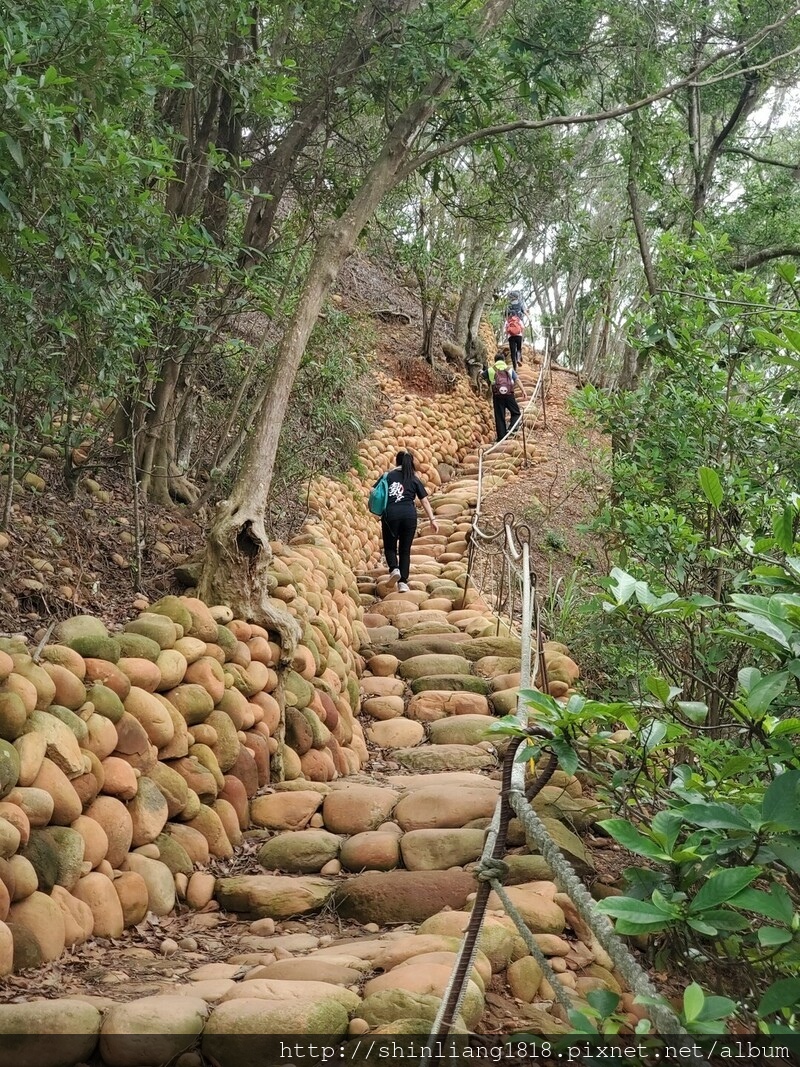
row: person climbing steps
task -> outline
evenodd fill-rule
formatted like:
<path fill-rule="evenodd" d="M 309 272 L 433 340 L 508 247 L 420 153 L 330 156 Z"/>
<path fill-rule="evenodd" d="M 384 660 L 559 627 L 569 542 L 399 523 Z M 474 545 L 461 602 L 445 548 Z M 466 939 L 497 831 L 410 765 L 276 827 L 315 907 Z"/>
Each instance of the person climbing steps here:
<path fill-rule="evenodd" d="M 493 365 L 483 372 L 484 379 L 491 385 L 497 441 L 503 440 L 520 416 L 520 409 L 515 396 L 515 387 L 519 385 L 523 398 L 527 401 L 527 394 L 521 381 L 513 368 L 506 361 L 507 350 L 501 349 Z M 511 422 L 507 422 L 507 413 L 511 414 Z"/>
<path fill-rule="evenodd" d="M 387 585 L 396 586 L 400 592 L 410 592 L 409 584 L 411 547 L 419 520 L 414 500 L 419 499 L 428 518 L 431 529 L 437 534 L 439 528 L 428 497 L 427 491 L 416 473 L 413 457 L 410 452 L 401 450 L 397 453 L 394 468 L 382 475 L 375 484 L 375 489 L 383 479 L 386 484 L 386 497 L 383 509 L 380 513 L 384 553 L 390 573 Z"/>

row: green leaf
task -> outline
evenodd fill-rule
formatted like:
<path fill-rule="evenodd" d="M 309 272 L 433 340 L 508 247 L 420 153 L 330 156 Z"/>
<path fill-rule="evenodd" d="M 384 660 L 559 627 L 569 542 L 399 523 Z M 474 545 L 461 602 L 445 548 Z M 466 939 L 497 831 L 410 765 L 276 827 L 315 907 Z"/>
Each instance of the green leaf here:
<path fill-rule="evenodd" d="M 800 352 L 800 331 L 794 328 L 784 325 L 783 328 L 783 332 L 790 345 L 795 351 Z"/>
<path fill-rule="evenodd" d="M 615 580 L 616 584 L 612 589 L 617 604 L 623 604 L 627 602 L 633 594 L 638 583 L 636 578 L 619 568 L 615 567 L 610 571 L 610 577 Z"/>
<path fill-rule="evenodd" d="M 776 542 L 785 553 L 791 553 L 794 543 L 794 509 L 790 506 L 786 506 L 773 518 L 773 535 Z"/>
<path fill-rule="evenodd" d="M 739 617 L 760 633 L 766 635 L 786 650 L 791 650 L 792 629 L 786 625 L 765 617 L 748 612 L 736 612 Z"/>
<path fill-rule="evenodd" d="M 764 795 L 762 803 L 762 816 L 763 822 L 794 830 L 800 830 L 800 808 L 798 804 L 798 787 L 800 787 L 800 771 L 789 771 L 780 775 L 772 782 Z"/>
<path fill-rule="evenodd" d="M 718 475 L 714 469 L 706 466 L 701 466 L 698 470 L 698 476 L 701 488 L 704 494 L 713 507 L 718 509 L 722 502 L 723 498 L 723 492 L 721 483 Z"/>
<path fill-rule="evenodd" d="M 11 156 L 21 170 L 24 166 L 24 161 L 21 146 L 14 138 L 6 134 L 4 140 L 4 142 Z"/>
<path fill-rule="evenodd" d="M 794 284 L 797 274 L 796 264 L 785 261 L 778 264 L 775 269 L 779 276 L 790 285 Z"/>
<path fill-rule="evenodd" d="M 689 906 L 689 913 L 695 915 L 728 901 L 735 896 L 759 875 L 761 869 L 757 867 L 743 867 L 720 870 L 706 881 Z"/>
<path fill-rule="evenodd" d="M 700 826 L 710 829 L 737 829 L 751 831 L 753 828 L 747 819 L 733 805 L 710 803 L 708 804 L 691 804 L 681 810 L 683 817 L 694 825 Z"/>
<path fill-rule="evenodd" d="M 612 836 L 622 846 L 633 852 L 651 859 L 667 861 L 671 858 L 664 852 L 663 848 L 650 838 L 643 835 L 625 819 L 610 819 L 601 821 L 597 824 Z"/>
<path fill-rule="evenodd" d="M 614 1012 L 620 1003 L 620 996 L 609 989 L 594 989 L 589 992 L 586 997 L 589 1004 L 598 1011 L 602 1018 L 606 1018 Z"/>
<path fill-rule="evenodd" d="M 705 703 L 696 701 L 677 701 L 675 707 L 691 722 L 697 724 L 702 723 L 706 718 L 708 714 L 708 708 Z"/>
<path fill-rule="evenodd" d="M 646 685 L 649 692 L 662 704 L 666 704 L 669 698 L 670 690 L 669 684 L 666 680 L 659 676 L 649 676 L 646 681 Z"/>
<path fill-rule="evenodd" d="M 702 989 L 696 982 L 692 982 L 684 991 L 683 1004 L 683 1014 L 687 1022 L 691 1022 L 700 1017 L 702 1011 L 705 1003 L 705 995 Z"/>
<path fill-rule="evenodd" d="M 698 1020 L 712 1020 L 716 1021 L 725 1019 L 733 1013 L 737 1008 L 737 1004 L 730 998 L 719 996 L 706 996 L 705 1003 Z"/>
<path fill-rule="evenodd" d="M 768 850 L 772 853 L 777 860 L 794 872 L 800 874 L 800 843 L 783 838 L 781 839 L 774 839 L 770 841 Z"/>
<path fill-rule="evenodd" d="M 562 710 L 561 706 L 551 697 L 547 694 L 542 693 L 536 690 L 521 690 L 519 695 L 529 707 L 543 714 L 548 720 L 560 717 Z"/>
<path fill-rule="evenodd" d="M 785 343 L 783 339 L 765 328 L 757 327 L 752 330 L 754 339 L 758 341 L 762 346 L 772 349 L 774 348 L 781 349 L 785 347 Z"/>
<path fill-rule="evenodd" d="M 579 767 L 579 759 L 577 754 L 573 748 L 568 742 L 561 740 L 555 740 L 549 743 L 549 746 L 558 758 L 559 765 L 564 772 L 569 775 L 573 775 Z"/>
<path fill-rule="evenodd" d="M 759 943 L 762 947 L 776 947 L 791 942 L 793 938 L 793 934 L 790 930 L 767 926 L 758 928 L 757 935 Z"/>
<path fill-rule="evenodd" d="M 625 897 L 611 897 L 597 903 L 597 910 L 612 917 L 624 920 L 628 923 L 637 926 L 668 922 L 672 917 L 649 901 L 643 901 Z"/>
<path fill-rule="evenodd" d="M 718 934 L 718 930 L 716 926 L 709 923 L 702 919 L 695 918 L 690 916 L 686 920 L 688 926 L 704 936 L 713 937 Z"/>
<path fill-rule="evenodd" d="M 794 908 L 790 897 L 786 889 L 778 884 L 773 884 L 767 892 L 749 887 L 744 890 L 729 901 L 730 905 L 745 911 L 751 911 L 787 925 L 791 924 L 794 914 Z"/>
<path fill-rule="evenodd" d="M 660 920 L 647 923 L 632 922 L 625 919 L 618 918 L 615 922 L 615 930 L 618 934 L 628 936 L 639 936 L 643 934 L 656 933 L 667 929 L 673 920 L 667 916 L 663 916 Z"/>
<path fill-rule="evenodd" d="M 759 669 L 755 667 L 746 667 L 739 670 L 737 676 L 739 684 L 744 691 L 748 693 L 759 680 L 762 676 Z"/>
<path fill-rule="evenodd" d="M 747 696 L 747 705 L 750 712 L 757 716 L 763 715 L 776 698 L 783 693 L 790 677 L 788 672 L 779 672 L 762 678 L 751 688 Z"/>
<path fill-rule="evenodd" d="M 488 735 L 496 735 L 519 736 L 524 735 L 524 726 L 515 715 L 507 715 L 494 721 L 484 732 Z"/>
<path fill-rule="evenodd" d="M 766 991 L 759 1004 L 757 1011 L 759 1017 L 763 1018 L 773 1014 L 785 1008 L 797 1008 L 800 997 L 800 978 L 786 978 L 773 983 Z"/>
<path fill-rule="evenodd" d="M 665 852 L 672 853 L 677 838 L 684 821 L 682 813 L 664 810 L 656 814 L 652 822 L 652 834 L 663 847 Z"/>

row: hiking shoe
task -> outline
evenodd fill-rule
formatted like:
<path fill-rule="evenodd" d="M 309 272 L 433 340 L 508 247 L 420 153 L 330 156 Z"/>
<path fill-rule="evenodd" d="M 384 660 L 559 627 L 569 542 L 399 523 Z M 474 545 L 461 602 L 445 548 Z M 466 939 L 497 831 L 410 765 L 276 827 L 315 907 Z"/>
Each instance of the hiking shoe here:
<path fill-rule="evenodd" d="M 410 588 L 408 584 L 404 582 L 400 582 L 397 587 L 399 592 L 410 592 Z"/>
<path fill-rule="evenodd" d="M 394 568 L 390 573 L 386 584 L 390 586 L 394 586 L 398 581 L 400 577 L 400 572 L 398 568 Z"/>

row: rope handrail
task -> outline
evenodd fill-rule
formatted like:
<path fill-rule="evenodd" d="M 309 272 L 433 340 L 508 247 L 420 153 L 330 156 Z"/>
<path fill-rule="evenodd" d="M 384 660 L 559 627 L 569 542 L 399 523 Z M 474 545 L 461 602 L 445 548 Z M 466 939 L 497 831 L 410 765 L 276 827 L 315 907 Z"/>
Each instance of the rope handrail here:
<path fill-rule="evenodd" d="M 490 891 L 495 891 L 533 956 L 538 960 L 557 1000 L 566 1012 L 571 1007 L 570 994 L 539 950 L 522 916 L 502 888 L 503 857 L 507 826 L 512 812 L 521 820 L 530 851 L 538 850 L 549 866 L 560 890 L 569 896 L 582 920 L 587 924 L 598 944 L 606 951 L 631 992 L 652 998 L 647 1010 L 650 1018 L 660 1034 L 682 1035 L 686 1033 L 668 1002 L 659 996 L 657 988 L 603 913 L 599 912 L 592 897 L 531 806 L 531 800 L 551 776 L 558 764 L 554 754 L 526 791 L 525 778 L 527 762 L 515 761 L 515 752 L 527 735 L 553 736 L 546 727 L 531 727 L 528 721 L 529 709 L 522 694 L 542 673 L 542 683 L 547 690 L 540 611 L 536 595 L 537 579 L 531 561 L 530 529 L 524 524 L 515 524 L 512 512 L 504 515 L 502 528 L 493 534 L 480 529 L 479 520 L 482 495 L 482 460 L 496 445 L 479 451 L 478 494 L 473 522 L 465 594 L 469 582 L 475 549 L 481 543 L 497 542 L 510 574 L 521 585 L 520 670 L 520 694 L 517 701 L 516 717 L 521 737 L 513 739 L 503 763 L 503 782 L 476 872 L 478 887 L 471 916 L 432 1027 L 434 1037 L 447 1036 L 459 1015 L 478 948 Z M 550 362 L 547 350 L 532 397 L 511 432 L 517 429 L 541 394 Z M 695 1067 L 709 1067 L 702 1059 L 692 1057 Z M 427 1052 L 420 1062 L 420 1067 L 427 1067 L 431 1057 Z"/>

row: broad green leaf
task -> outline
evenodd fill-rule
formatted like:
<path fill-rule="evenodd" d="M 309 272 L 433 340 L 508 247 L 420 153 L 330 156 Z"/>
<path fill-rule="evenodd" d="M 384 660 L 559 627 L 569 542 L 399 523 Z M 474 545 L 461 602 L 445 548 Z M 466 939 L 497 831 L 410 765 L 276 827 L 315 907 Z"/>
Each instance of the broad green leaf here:
<path fill-rule="evenodd" d="M 682 813 L 664 810 L 657 813 L 653 819 L 651 828 L 653 835 L 667 853 L 672 853 L 677 838 L 684 821 Z"/>
<path fill-rule="evenodd" d="M 700 724 L 707 718 L 708 712 L 708 708 L 705 703 L 696 701 L 677 701 L 675 706 L 691 723 Z"/>
<path fill-rule="evenodd" d="M 669 916 L 663 914 L 660 920 L 645 923 L 633 922 L 627 919 L 619 918 L 615 920 L 615 930 L 618 934 L 628 936 L 639 936 L 643 934 L 654 933 L 660 932 L 668 928 L 674 920 Z"/>
<path fill-rule="evenodd" d="M 663 678 L 656 675 L 647 677 L 646 685 L 649 692 L 662 704 L 666 704 L 669 698 L 670 688 L 669 683 Z"/>
<path fill-rule="evenodd" d="M 654 748 L 663 740 L 666 735 L 667 729 L 666 724 L 658 720 L 654 720 L 642 727 L 639 738 L 645 751 L 649 751 Z"/>
<path fill-rule="evenodd" d="M 621 845 L 631 851 L 648 858 L 665 861 L 670 858 L 656 842 L 642 834 L 625 819 L 610 819 L 601 821 L 597 824 L 612 836 Z"/>
<path fill-rule="evenodd" d="M 650 902 L 624 897 L 612 897 L 597 903 L 597 909 L 605 914 L 625 921 L 636 926 L 654 924 L 668 920 L 672 917 Z"/>
<path fill-rule="evenodd" d="M 794 908 L 788 893 L 784 887 L 774 883 L 767 892 L 749 887 L 744 890 L 729 901 L 730 905 L 745 911 L 751 911 L 787 925 L 791 923 L 794 915 Z"/>
<path fill-rule="evenodd" d="M 740 914 L 731 910 L 712 909 L 702 911 L 702 920 L 714 926 L 717 932 L 736 932 L 751 928 L 751 920 Z"/>
<path fill-rule="evenodd" d="M 705 1003 L 698 1020 L 712 1020 L 716 1021 L 725 1019 L 733 1013 L 737 1008 L 737 1004 L 730 998 L 719 996 L 706 996 Z"/>
<path fill-rule="evenodd" d="M 774 333 L 762 327 L 755 327 L 752 332 L 754 339 L 758 341 L 763 347 L 781 349 L 785 347 L 785 340 Z"/>
<path fill-rule="evenodd" d="M 750 712 L 757 716 L 763 715 L 776 698 L 783 693 L 789 679 L 789 672 L 779 672 L 762 678 L 751 688 L 747 696 L 747 705 Z"/>
<path fill-rule="evenodd" d="M 616 584 L 612 589 L 617 604 L 623 604 L 627 602 L 633 594 L 637 584 L 637 580 L 631 575 L 619 568 L 614 567 L 610 573 L 610 577 L 614 580 Z"/>
<path fill-rule="evenodd" d="M 759 943 L 762 947 L 776 947 L 780 945 L 787 944 L 792 941 L 793 936 L 790 930 L 767 926 L 758 928 L 757 935 Z"/>
<path fill-rule="evenodd" d="M 800 830 L 800 807 L 798 803 L 798 787 L 800 787 L 800 771 L 789 771 L 778 776 L 770 785 L 764 795 L 762 803 L 762 816 L 764 823 L 795 830 Z"/>
<path fill-rule="evenodd" d="M 749 692 L 762 676 L 761 671 L 755 667 L 746 667 L 739 670 L 737 676 L 739 684 L 745 692 Z"/>
<path fill-rule="evenodd" d="M 732 805 L 717 803 L 691 804 L 681 810 L 682 817 L 693 824 L 710 829 L 736 829 L 749 831 L 753 829 L 748 820 Z"/>
<path fill-rule="evenodd" d="M 560 705 L 551 697 L 547 694 L 542 693 L 536 690 L 521 690 L 519 695 L 531 708 L 542 713 L 549 719 L 560 717 L 562 709 Z"/>
<path fill-rule="evenodd" d="M 10 154 L 14 161 L 21 170 L 24 166 L 24 161 L 21 146 L 14 138 L 6 134 L 4 138 L 4 142 Z"/>
<path fill-rule="evenodd" d="M 794 508 L 787 506 L 773 518 L 773 534 L 776 542 L 782 550 L 788 554 L 791 552 L 794 544 L 794 533 L 793 529 L 794 519 Z"/>
<path fill-rule="evenodd" d="M 783 328 L 783 332 L 792 347 L 795 351 L 800 352 L 800 331 L 794 328 L 784 325 Z"/>
<path fill-rule="evenodd" d="M 701 488 L 708 501 L 711 503 L 714 508 L 718 509 L 722 502 L 723 498 L 723 489 L 717 472 L 712 468 L 705 466 L 701 466 L 698 470 L 698 476 Z"/>
<path fill-rule="evenodd" d="M 785 649 L 790 651 L 792 632 L 791 627 L 768 618 L 748 612 L 736 612 L 740 619 L 750 625 L 754 629 L 772 639 Z"/>
<path fill-rule="evenodd" d="M 800 1004 L 800 978 L 787 978 L 775 982 L 767 989 L 758 1006 L 757 1013 L 759 1017 L 764 1018 L 786 1008 L 796 1009 Z"/>
<path fill-rule="evenodd" d="M 705 1002 L 705 995 L 701 987 L 697 983 L 693 982 L 684 990 L 683 1005 L 683 1014 L 687 1022 L 692 1022 L 699 1017 L 703 1009 Z"/>
<path fill-rule="evenodd" d="M 549 746 L 558 758 L 559 765 L 564 772 L 569 775 L 573 775 L 579 767 L 579 758 L 573 747 L 565 741 L 561 740 L 556 740 L 549 743 Z"/>
<path fill-rule="evenodd" d="M 745 594 L 735 593 L 731 595 L 731 603 L 738 608 L 751 611 L 757 614 L 769 617 L 772 616 L 780 618 L 778 606 L 772 597 L 768 597 L 761 595 Z"/>
<path fill-rule="evenodd" d="M 598 1011 L 601 1017 L 605 1018 L 609 1016 L 615 1011 L 619 1004 L 621 999 L 619 995 L 608 989 L 594 989 L 589 992 L 586 998 L 589 1004 Z"/>
<path fill-rule="evenodd" d="M 689 907 L 690 914 L 695 915 L 728 901 L 735 896 L 759 875 L 761 869 L 757 867 L 742 867 L 720 870 L 707 880 L 692 901 Z"/>
<path fill-rule="evenodd" d="M 792 717 L 779 721 L 775 727 L 770 732 L 771 736 L 778 737 L 791 733 L 800 733 L 800 718 Z"/>
<path fill-rule="evenodd" d="M 716 926 L 706 921 L 705 916 L 701 918 L 690 916 L 686 920 L 688 926 L 704 936 L 713 937 L 718 934 L 718 930 Z"/>

